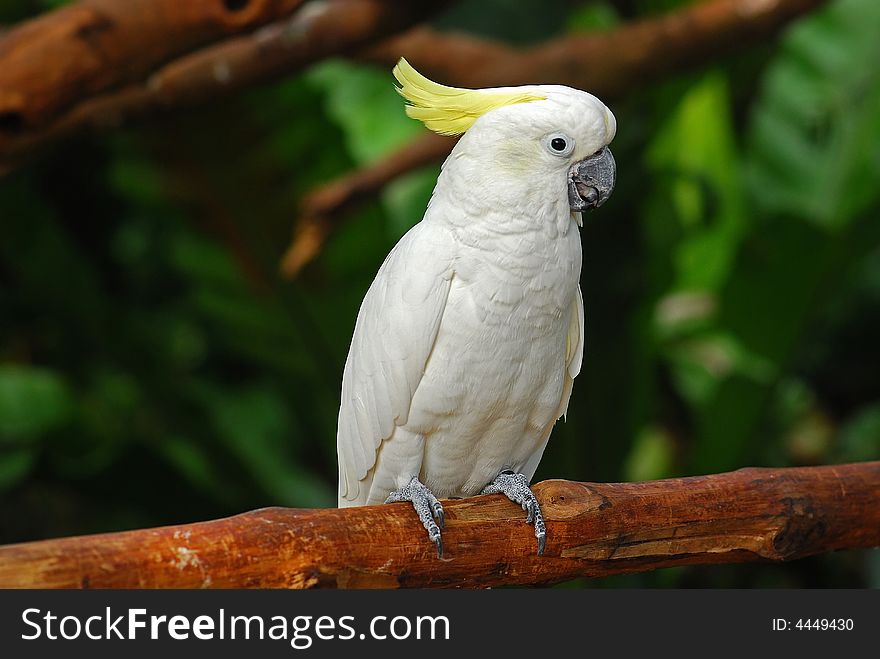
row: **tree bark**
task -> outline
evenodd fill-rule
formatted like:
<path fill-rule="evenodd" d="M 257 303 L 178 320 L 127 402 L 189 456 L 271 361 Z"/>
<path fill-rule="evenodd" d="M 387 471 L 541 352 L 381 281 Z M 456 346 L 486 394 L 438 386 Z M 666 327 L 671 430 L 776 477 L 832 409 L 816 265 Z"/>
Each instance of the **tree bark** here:
<path fill-rule="evenodd" d="M 5 118 L 7 129 L 13 122 L 23 130 L 43 126 L 82 98 L 140 78 L 160 64 L 211 41 L 273 21 L 294 11 L 304 0 L 121 0 L 81 0 L 39 17 L 9 31 L 0 42 L 0 117 Z"/>
<path fill-rule="evenodd" d="M 400 56 L 407 58 L 419 71 L 441 82 L 466 87 L 512 86 L 527 84 L 562 84 L 586 90 L 603 98 L 616 98 L 664 75 L 713 60 L 723 55 L 773 36 L 794 19 L 825 4 L 829 0 L 705 0 L 667 13 L 625 24 L 613 30 L 570 34 L 530 48 L 518 48 L 460 33 L 440 33 L 428 27 L 420 27 L 384 41 L 359 53 L 358 58 L 390 69 Z"/>
<path fill-rule="evenodd" d="M 125 123 L 216 100 L 268 80 L 294 73 L 323 58 L 347 53 L 406 28 L 446 6 L 450 0 L 427 2 L 415 0 L 320 0 L 294 11 L 303 0 L 280 2 L 272 16 L 283 13 L 285 17 L 246 34 L 220 38 L 198 48 L 185 50 L 195 42 L 186 38 L 174 48 L 180 54 L 169 61 L 155 56 L 149 59 L 126 49 L 131 38 L 137 43 L 152 37 L 163 54 L 172 46 L 161 44 L 182 30 L 151 31 L 147 18 L 142 36 L 134 13 L 124 22 L 109 22 L 102 40 L 112 44 L 99 50 L 114 54 L 95 64 L 95 72 L 84 65 L 67 64 L 80 42 L 69 34 L 90 3 L 83 1 L 16 27 L 0 40 L 0 177 L 17 166 L 39 149 L 84 131 L 103 131 Z M 222 3 L 218 0 L 211 3 L 172 3 L 162 18 L 170 25 L 202 9 L 211 16 Z M 255 24 L 238 19 L 233 26 L 239 32 Z M 40 48 L 23 39 L 32 33 Z M 147 0 L 139 0 L 131 11 L 140 10 Z M 155 0 L 157 16 L 166 3 Z M 49 29 L 55 24 L 67 25 L 62 31 Z M 86 62 L 98 56 L 93 52 Z"/>
<path fill-rule="evenodd" d="M 546 555 L 537 557 L 535 538 L 522 510 L 498 494 L 445 502 L 444 558 L 440 560 L 409 504 L 342 509 L 310 510 L 268 508 L 214 521 L 160 528 L 38 542 L 0 547 L 0 588 L 237 588 L 482 587 L 521 584 L 547 584 L 573 578 L 640 572 L 677 565 L 789 560 L 829 551 L 880 546 L 880 461 L 859 464 L 789 469 L 746 469 L 724 474 L 636 483 L 600 484 L 552 480 L 534 486 L 548 524 Z"/>
<path fill-rule="evenodd" d="M 461 34 L 441 34 L 426 28 L 413 30 L 374 47 L 369 46 L 426 18 L 450 4 L 450 0 L 320 0 L 303 5 L 303 0 L 99 0 L 81 0 L 0 34 L 0 176 L 42 147 L 85 130 L 104 130 L 124 122 L 203 103 L 269 80 L 293 73 L 322 58 L 336 54 L 351 55 L 389 67 L 403 54 L 436 79 L 456 85 L 491 86 L 529 82 L 569 84 L 610 99 L 660 76 L 770 36 L 795 17 L 828 2 L 824 0 L 709 0 L 660 16 L 639 21 L 608 32 L 569 35 L 524 50 Z"/>

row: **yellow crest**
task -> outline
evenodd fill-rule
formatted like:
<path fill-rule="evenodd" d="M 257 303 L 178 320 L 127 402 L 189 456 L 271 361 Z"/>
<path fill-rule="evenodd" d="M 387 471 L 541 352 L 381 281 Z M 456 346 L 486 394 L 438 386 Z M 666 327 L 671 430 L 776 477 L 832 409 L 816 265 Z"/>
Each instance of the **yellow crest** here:
<path fill-rule="evenodd" d="M 443 135 L 458 135 L 464 133 L 481 116 L 491 110 L 508 105 L 546 99 L 537 93 L 519 88 L 505 88 L 478 90 L 450 87 L 431 81 L 416 70 L 402 57 L 392 71 L 400 86 L 396 90 L 407 100 L 406 113 L 409 117 L 422 121 L 430 130 Z"/>

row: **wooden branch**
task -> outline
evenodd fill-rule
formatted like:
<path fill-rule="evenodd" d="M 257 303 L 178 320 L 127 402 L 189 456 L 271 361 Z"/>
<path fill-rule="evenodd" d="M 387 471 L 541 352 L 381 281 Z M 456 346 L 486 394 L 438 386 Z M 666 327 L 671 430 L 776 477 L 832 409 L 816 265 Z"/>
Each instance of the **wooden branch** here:
<path fill-rule="evenodd" d="M 829 0 L 705 0 L 662 15 L 630 23 L 610 31 L 571 34 L 530 48 L 521 49 L 459 33 L 440 33 L 428 27 L 417 28 L 358 53 L 359 58 L 389 69 L 403 55 L 420 70 L 440 81 L 467 87 L 481 87 L 532 84 L 562 84 L 584 89 L 608 99 L 617 98 L 645 83 L 695 65 L 703 65 L 735 50 L 771 37 L 795 18 L 826 4 Z"/>
<path fill-rule="evenodd" d="M 47 117 L 40 115 L 40 103 L 31 108 L 27 84 L 20 93 L 10 86 L 7 94 L 2 93 L 4 82 L 0 75 L 0 176 L 15 167 L 40 148 L 84 131 L 102 131 L 124 123 L 215 100 L 270 79 L 293 73 L 327 56 L 345 54 L 410 26 L 449 4 L 449 0 L 437 2 L 398 0 L 324 0 L 310 3 L 284 20 L 269 24 L 252 33 L 227 39 L 185 54 L 147 73 L 146 77 L 132 77 L 129 83 L 97 94 L 88 89 L 81 89 L 73 107 L 53 107 L 54 112 Z M 0 71 L 4 65 L 4 44 L 17 33 L 32 28 L 27 22 L 0 42 Z M 52 70 L 59 67 L 50 50 L 38 63 Z M 125 29 L 136 29 L 130 26 L 117 26 L 116 39 L 126 40 Z M 177 2 L 176 7 L 197 13 L 198 7 Z M 302 0 L 284 5 L 295 8 Z M 159 41 L 168 35 L 152 35 Z M 126 82 L 117 74 L 116 83 Z M 106 67 L 125 65 L 124 61 Z M 8 62 L 14 70 L 17 63 Z"/>
<path fill-rule="evenodd" d="M 423 72 L 440 81 L 467 87 L 485 87 L 528 84 L 562 84 L 591 91 L 608 102 L 672 73 L 711 62 L 737 49 L 767 38 L 795 18 L 827 2 L 823 0 L 710 0 L 659 16 L 629 24 L 612 31 L 565 36 L 526 50 L 461 34 L 444 34 L 427 27 L 416 28 L 358 53 L 357 58 L 389 69 L 403 55 Z M 414 169 L 446 158 L 454 142 L 425 135 L 373 164 L 321 186 L 307 197 L 295 226 L 293 239 L 282 261 L 281 273 L 291 279 L 320 252 L 326 239 L 362 203 L 373 199 L 387 184 Z M 314 213 L 316 201 L 321 213 Z"/>
<path fill-rule="evenodd" d="M 516 584 L 545 584 L 578 577 L 640 572 L 677 565 L 789 560 L 829 551 L 880 546 L 880 462 L 832 466 L 782 469 L 745 469 L 725 474 L 637 483 L 605 484 L 547 481 L 534 486 L 548 522 L 546 556 L 537 557 L 534 537 L 521 509 L 499 495 L 446 502 L 445 557 L 440 561 L 408 504 L 322 510 L 263 509 L 216 521 L 145 530 L 45 541 L 0 547 L 0 587 L 50 588 L 331 587 L 480 587 Z"/>
<path fill-rule="evenodd" d="M 27 22 L 9 31 L 0 42 L 0 116 L 8 129 L 13 123 L 22 130 L 44 126 L 81 98 L 139 79 L 159 64 L 214 40 L 276 20 L 294 11 L 304 0 L 137 0 L 80 0 Z"/>

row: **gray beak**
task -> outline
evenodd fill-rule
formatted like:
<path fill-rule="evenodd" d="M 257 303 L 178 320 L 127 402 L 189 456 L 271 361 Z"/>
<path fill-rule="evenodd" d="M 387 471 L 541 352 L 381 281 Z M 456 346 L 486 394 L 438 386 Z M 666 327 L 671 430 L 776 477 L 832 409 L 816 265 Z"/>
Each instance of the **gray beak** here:
<path fill-rule="evenodd" d="M 616 164 L 611 152 L 606 146 L 596 153 L 571 165 L 568 175 L 568 194 L 572 212 L 581 212 L 601 206 L 609 197 L 614 188 L 616 175 Z"/>

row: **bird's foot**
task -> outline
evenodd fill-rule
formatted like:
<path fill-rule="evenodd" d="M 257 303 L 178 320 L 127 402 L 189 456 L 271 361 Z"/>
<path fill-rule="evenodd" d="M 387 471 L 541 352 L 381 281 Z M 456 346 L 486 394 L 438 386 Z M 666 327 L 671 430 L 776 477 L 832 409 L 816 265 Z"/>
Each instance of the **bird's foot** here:
<path fill-rule="evenodd" d="M 484 488 L 481 493 L 486 494 L 502 493 L 512 501 L 522 506 L 523 510 L 527 511 L 527 523 L 534 524 L 538 556 L 543 555 L 546 539 L 546 525 L 539 504 L 535 496 L 529 488 L 529 481 L 523 473 L 516 473 L 510 470 L 505 470 L 498 475 L 495 480 Z"/>
<path fill-rule="evenodd" d="M 429 538 L 437 548 L 438 558 L 442 558 L 443 550 L 441 531 L 445 524 L 445 515 L 441 504 L 431 491 L 414 476 L 407 485 L 390 493 L 385 503 L 407 501 L 411 502 L 423 525 L 427 530 Z"/>

